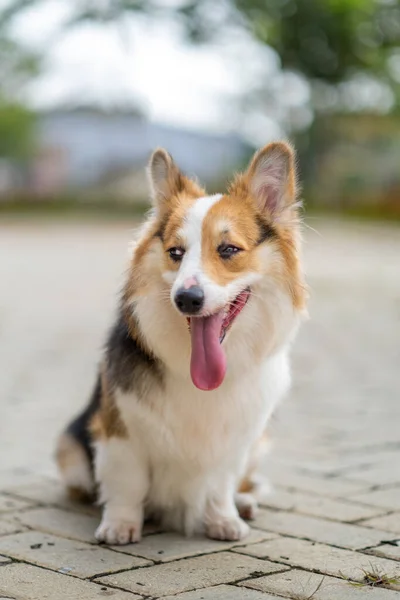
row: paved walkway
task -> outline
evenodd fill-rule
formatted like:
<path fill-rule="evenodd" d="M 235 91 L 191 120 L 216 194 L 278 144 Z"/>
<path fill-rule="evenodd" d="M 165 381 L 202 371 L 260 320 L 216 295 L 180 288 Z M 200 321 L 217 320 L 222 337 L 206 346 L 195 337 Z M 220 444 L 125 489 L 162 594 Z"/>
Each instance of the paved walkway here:
<path fill-rule="evenodd" d="M 56 435 L 65 422 L 84 402 L 93 380 L 98 351 L 111 317 L 126 257 L 126 244 L 130 236 L 129 224 L 91 225 L 9 222 L 0 224 L 0 457 L 0 597 L 13 599 L 68 600 L 163 598 L 181 600 L 269 600 L 280 597 L 302 600 L 400 600 L 400 230 L 388 227 L 309 221 L 321 234 L 307 230 L 305 251 L 309 282 L 312 288 L 311 319 L 303 328 L 294 351 L 294 386 L 290 397 L 281 407 L 270 428 L 276 443 L 266 468 L 276 488 L 255 522 L 251 536 L 239 544 L 221 543 L 203 539 L 188 540 L 149 528 L 141 544 L 117 548 L 98 547 L 92 536 L 99 517 L 95 509 L 72 505 L 65 500 L 57 482 L 51 456 Z"/>

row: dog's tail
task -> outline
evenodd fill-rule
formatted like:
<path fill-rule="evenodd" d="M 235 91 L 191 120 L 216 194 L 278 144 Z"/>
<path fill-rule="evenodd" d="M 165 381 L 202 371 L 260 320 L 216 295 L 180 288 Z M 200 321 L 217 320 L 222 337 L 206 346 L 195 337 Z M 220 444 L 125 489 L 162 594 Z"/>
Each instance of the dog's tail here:
<path fill-rule="evenodd" d="M 89 403 L 83 412 L 69 424 L 67 428 L 59 437 L 56 448 L 55 457 L 63 482 L 71 499 L 88 502 L 94 500 L 95 486 L 93 468 L 93 451 L 91 441 L 90 427 L 93 417 L 99 409 L 100 402 L 101 386 L 100 378 L 99 376 Z"/>

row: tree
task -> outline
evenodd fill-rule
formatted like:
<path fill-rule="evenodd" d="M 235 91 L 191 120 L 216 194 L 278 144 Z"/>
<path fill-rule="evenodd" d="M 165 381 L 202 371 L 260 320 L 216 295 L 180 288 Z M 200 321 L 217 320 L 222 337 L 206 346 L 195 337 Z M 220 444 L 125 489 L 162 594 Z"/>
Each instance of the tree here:
<path fill-rule="evenodd" d="M 26 84 L 39 72 L 39 57 L 28 51 L 9 37 L 5 31 L 0 29 L 0 54 L 1 58 L 0 65 L 0 157 L 6 157 L 19 160 L 25 158 L 31 151 L 33 144 L 33 132 L 35 117 L 33 111 L 26 107 L 19 97 Z"/>
<path fill-rule="evenodd" d="M 320 79 L 329 83 L 338 83 L 358 70 L 368 71 L 380 75 L 387 74 L 387 59 L 400 44 L 400 3 L 396 0 L 230 0 L 225 12 L 219 12 L 219 18 L 213 18 L 212 3 L 208 0 L 197 0 L 185 4 L 178 11 L 185 21 L 187 31 L 193 40 L 206 40 L 220 31 L 226 23 L 247 28 L 260 41 L 274 48 L 280 56 L 283 68 L 297 71 L 311 79 Z"/>
<path fill-rule="evenodd" d="M 89 20 L 101 23 L 115 21 L 125 15 L 136 14 L 145 15 L 153 19 L 174 19 L 180 22 L 189 40 L 194 43 L 206 43 L 222 36 L 233 36 L 239 31 L 245 31 L 260 42 L 274 49 L 280 57 L 282 69 L 299 74 L 309 82 L 314 94 L 314 105 L 324 108 L 323 96 L 324 86 L 340 89 L 341 84 L 356 80 L 364 81 L 370 79 L 390 89 L 397 104 L 399 100 L 400 70 L 400 0 L 184 0 L 173 2 L 161 0 L 88 0 L 83 4 L 75 0 L 70 25 Z M 0 16 L 0 22 L 8 22 L 18 12 L 40 0 L 12 0 Z"/>
<path fill-rule="evenodd" d="M 26 158 L 31 152 L 33 145 L 33 131 L 35 120 L 35 114 L 18 102 L 6 102 L 2 101 L 0 104 L 0 158 L 5 157 L 18 160 Z"/>

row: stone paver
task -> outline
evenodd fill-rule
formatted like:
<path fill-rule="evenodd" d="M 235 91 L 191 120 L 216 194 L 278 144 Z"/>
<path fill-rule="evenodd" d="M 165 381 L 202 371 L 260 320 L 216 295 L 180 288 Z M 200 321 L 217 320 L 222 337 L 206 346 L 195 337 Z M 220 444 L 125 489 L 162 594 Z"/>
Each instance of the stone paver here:
<path fill-rule="evenodd" d="M 277 538 L 276 534 L 266 532 L 257 530 L 252 530 L 247 538 L 241 541 L 231 542 L 220 542 L 200 536 L 189 538 L 178 534 L 170 533 L 165 533 L 144 537 L 140 543 L 112 547 L 113 550 L 120 551 L 152 560 L 156 562 L 166 562 L 200 554 L 206 554 L 228 549 L 237 546 L 241 546 L 250 543 L 256 543 L 263 540 Z"/>
<path fill-rule="evenodd" d="M 0 553 L 4 555 L 51 569 L 80 577 L 90 577 L 104 573 L 148 565 L 150 561 L 128 555 L 120 554 L 99 546 L 91 545 L 33 531 L 0 538 Z"/>
<path fill-rule="evenodd" d="M 64 508 L 70 510 L 100 517 L 100 508 L 88 504 L 72 502 L 66 495 L 64 489 L 59 480 L 46 477 L 44 478 L 37 478 L 37 481 L 29 484 L 22 484 L 15 486 L 8 486 L 7 489 L 14 498 L 22 500 L 35 502 L 36 504 L 53 505 L 60 508 Z"/>
<path fill-rule="evenodd" d="M 206 588 L 220 584 L 233 582 L 259 574 L 259 575 L 287 570 L 288 566 L 267 561 L 257 560 L 247 556 L 233 554 L 229 552 L 222 552 L 213 554 L 153 566 L 153 567 L 140 569 L 135 572 L 126 572 L 108 576 L 99 580 L 107 585 L 119 587 L 123 589 L 156 597 L 162 595 L 174 594 L 199 588 Z"/>
<path fill-rule="evenodd" d="M 382 509 L 374 507 L 369 507 L 343 500 L 328 498 L 300 492 L 291 492 L 280 490 L 272 493 L 263 503 L 263 506 L 281 509 L 317 517 L 346 522 L 357 521 L 363 519 L 367 519 L 376 515 L 382 514 Z"/>
<path fill-rule="evenodd" d="M 352 496 L 351 500 L 358 502 L 367 504 L 372 506 L 376 506 L 388 509 L 395 510 L 399 510 L 400 506 L 400 485 L 393 488 L 390 488 L 372 491 L 368 493 L 356 495 Z"/>
<path fill-rule="evenodd" d="M 318 495 L 330 497 L 346 497 L 352 494 L 359 494 L 368 490 L 371 488 L 371 483 L 357 482 L 344 479 L 334 478 L 324 478 L 298 473 L 288 473 L 281 469 L 278 473 L 274 473 L 271 477 L 272 483 L 277 486 L 291 490 L 295 490 L 312 493 Z"/>
<path fill-rule="evenodd" d="M 5 595 L 9 598 L 16 598 L 20 600 L 105 600 L 109 598 L 113 600 L 141 600 L 141 596 L 127 593 L 101 585 L 80 580 L 30 565 L 19 563 L 15 563 L 1 568 L 0 575 L 0 593 Z"/>
<path fill-rule="evenodd" d="M 0 536 L 7 535 L 12 533 L 16 533 L 23 530 L 25 528 L 20 524 L 11 520 L 0 520 Z"/>
<path fill-rule="evenodd" d="M 10 560 L 12 559 L 10 559 L 6 557 L 0 556 L 0 563 L 1 565 L 6 564 L 12 561 Z"/>
<path fill-rule="evenodd" d="M 394 463 L 388 461 L 382 464 L 373 465 L 369 468 L 354 472 L 347 476 L 352 478 L 352 480 L 368 483 L 375 486 L 378 485 L 395 485 L 399 482 L 398 469 L 392 464 Z"/>
<path fill-rule="evenodd" d="M 60 536 L 85 542 L 95 543 L 94 533 L 99 523 L 99 518 L 94 516 L 70 512 L 56 508 L 47 507 L 22 512 L 13 516 L 23 524 L 31 528 Z"/>
<path fill-rule="evenodd" d="M 380 588 L 362 587 L 355 586 L 342 580 L 331 577 L 319 575 L 297 570 L 293 570 L 281 574 L 258 578 L 245 582 L 241 585 L 259 590 L 278 594 L 281 596 L 303 600 L 397 600 L 398 594 L 394 591 Z"/>
<path fill-rule="evenodd" d="M 187 592 L 172 596 L 162 596 L 163 600 L 276 600 L 276 596 L 261 592 L 249 589 L 241 588 L 225 585 L 220 586 Z"/>
<path fill-rule="evenodd" d="M 400 591 L 349 586 L 342 577 L 362 578 L 361 568 L 372 564 L 390 576 L 399 572 L 400 463 L 399 345 L 400 333 L 400 237 L 398 227 L 314 219 L 310 223 L 320 235 L 306 229 L 304 249 L 308 281 L 311 288 L 310 321 L 302 328 L 293 353 L 293 389 L 269 426 L 274 445 L 264 471 L 276 488 L 253 526 L 260 529 L 237 546 L 200 538 L 192 540 L 160 532 L 156 525 L 146 526 L 143 543 L 115 549 L 93 545 L 93 532 L 101 515 L 99 508 L 76 504 L 66 499 L 54 468 L 53 453 L 56 437 L 69 418 L 80 410 L 92 387 L 101 344 L 113 316 L 127 257 L 126 247 L 135 223 L 128 218 L 122 223 L 31 222 L 2 220 L 0 224 L 0 364 L 0 395 L 2 406 L 0 435 L 0 596 L 22 600 L 72 600 L 110 597 L 123 600 L 144 597 L 184 600 L 268 600 L 284 596 L 296 600 L 311 597 L 323 573 L 326 578 L 312 600 L 400 599 Z"/>
<path fill-rule="evenodd" d="M 398 534 L 400 538 L 400 512 L 395 512 L 397 513 L 393 513 L 379 517 L 366 520 L 361 523 L 365 526 L 375 528 L 387 531 Z"/>
<path fill-rule="evenodd" d="M 29 508 L 33 506 L 33 503 L 22 500 L 17 499 L 0 493 L 0 513 L 5 513 Z"/>
<path fill-rule="evenodd" d="M 339 577 L 343 576 L 355 581 L 362 579 L 362 568 L 369 568 L 372 564 L 386 572 L 400 577 L 400 565 L 393 561 L 382 558 L 372 557 L 366 554 L 342 549 L 293 538 L 278 538 L 278 539 L 235 549 L 235 552 L 244 553 L 260 558 L 264 558 L 309 570 L 315 570 L 322 573 Z"/>
<path fill-rule="evenodd" d="M 278 533 L 296 537 L 303 538 L 340 547 L 352 549 L 359 549 L 378 544 L 383 540 L 395 539 L 397 535 L 386 531 L 382 531 L 360 526 L 340 523 L 315 518 L 281 511 L 261 510 L 254 523 L 257 528 L 264 529 Z"/>
<path fill-rule="evenodd" d="M 368 549 L 368 552 L 377 556 L 381 556 L 392 559 L 400 561 L 400 539 L 397 543 L 389 544 L 383 544 L 375 548 Z"/>

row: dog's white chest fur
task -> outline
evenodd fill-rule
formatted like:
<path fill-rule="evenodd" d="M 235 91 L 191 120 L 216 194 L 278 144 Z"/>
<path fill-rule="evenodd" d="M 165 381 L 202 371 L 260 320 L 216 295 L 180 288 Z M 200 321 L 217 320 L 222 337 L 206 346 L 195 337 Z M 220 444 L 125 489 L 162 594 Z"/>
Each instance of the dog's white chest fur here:
<path fill-rule="evenodd" d="M 156 512 L 170 526 L 188 531 L 197 529 L 203 519 L 207 499 L 214 495 L 223 480 L 230 477 L 232 493 L 244 472 L 250 449 L 263 432 L 268 418 L 276 403 L 289 385 L 289 374 L 286 353 L 282 353 L 270 358 L 261 367 L 250 369 L 236 378 L 233 373 L 221 387 L 213 392 L 202 392 L 196 389 L 189 378 L 168 374 L 162 390 L 151 393 L 146 397 L 138 398 L 133 394 L 117 391 L 116 400 L 122 418 L 128 430 L 128 439 L 107 441 L 108 450 L 116 453 L 119 473 L 114 474 L 130 487 L 135 478 L 141 479 L 143 475 L 138 476 L 138 468 L 149 482 L 145 500 L 148 512 Z M 102 468 L 101 460 L 102 450 L 98 446 L 98 469 Z"/>

